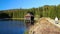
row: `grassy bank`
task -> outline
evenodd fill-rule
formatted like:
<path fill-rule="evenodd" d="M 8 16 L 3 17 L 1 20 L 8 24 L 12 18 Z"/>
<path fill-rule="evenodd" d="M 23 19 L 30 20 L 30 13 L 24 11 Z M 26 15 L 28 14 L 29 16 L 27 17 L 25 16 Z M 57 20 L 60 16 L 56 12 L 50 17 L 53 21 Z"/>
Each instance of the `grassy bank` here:
<path fill-rule="evenodd" d="M 24 34 L 28 34 L 28 31 L 25 31 Z"/>
<path fill-rule="evenodd" d="M 24 20 L 24 18 L 11 18 L 9 19 L 18 20 Z"/>

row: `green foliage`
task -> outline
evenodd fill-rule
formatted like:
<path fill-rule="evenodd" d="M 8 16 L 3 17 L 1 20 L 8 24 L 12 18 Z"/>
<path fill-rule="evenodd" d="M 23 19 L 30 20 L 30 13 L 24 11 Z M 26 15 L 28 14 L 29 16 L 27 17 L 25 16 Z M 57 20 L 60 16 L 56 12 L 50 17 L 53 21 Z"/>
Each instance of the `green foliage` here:
<path fill-rule="evenodd" d="M 33 12 L 35 17 L 37 15 L 40 17 L 46 17 L 55 18 L 57 16 L 59 19 L 60 17 L 60 5 L 56 6 L 52 6 L 47 5 L 37 8 L 24 9 L 19 9 L 7 10 L 2 11 L 6 13 L 10 15 L 8 16 L 12 16 L 12 18 L 24 18 L 24 17 L 27 13 L 28 12 Z"/>

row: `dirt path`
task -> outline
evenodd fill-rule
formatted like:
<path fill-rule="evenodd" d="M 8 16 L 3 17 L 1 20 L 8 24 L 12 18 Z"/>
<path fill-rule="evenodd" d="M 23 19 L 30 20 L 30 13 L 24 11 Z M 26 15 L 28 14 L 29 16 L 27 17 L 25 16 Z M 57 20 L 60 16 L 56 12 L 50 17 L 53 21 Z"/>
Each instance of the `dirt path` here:
<path fill-rule="evenodd" d="M 49 22 L 56 26 L 60 28 L 60 22 L 59 20 L 57 25 L 55 22 L 56 21 L 52 19 L 48 19 L 46 18 Z"/>
<path fill-rule="evenodd" d="M 48 21 L 49 17 L 48 19 L 44 18 L 39 19 L 38 21 L 34 26 L 30 27 L 29 32 L 29 34 L 60 34 L 60 28 L 56 26 L 50 22 L 49 23 L 49 19 Z"/>

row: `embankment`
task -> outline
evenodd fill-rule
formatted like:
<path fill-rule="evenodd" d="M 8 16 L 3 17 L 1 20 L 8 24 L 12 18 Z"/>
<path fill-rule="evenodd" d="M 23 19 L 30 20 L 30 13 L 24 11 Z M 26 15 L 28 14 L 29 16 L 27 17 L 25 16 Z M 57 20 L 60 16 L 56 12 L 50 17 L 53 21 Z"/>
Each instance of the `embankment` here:
<path fill-rule="evenodd" d="M 45 19 L 47 18 L 40 18 L 36 24 L 35 23 L 33 27 L 32 25 L 29 29 L 29 34 L 60 34 L 60 28 L 53 24 L 48 21 L 49 20 L 46 20 L 50 18 Z"/>

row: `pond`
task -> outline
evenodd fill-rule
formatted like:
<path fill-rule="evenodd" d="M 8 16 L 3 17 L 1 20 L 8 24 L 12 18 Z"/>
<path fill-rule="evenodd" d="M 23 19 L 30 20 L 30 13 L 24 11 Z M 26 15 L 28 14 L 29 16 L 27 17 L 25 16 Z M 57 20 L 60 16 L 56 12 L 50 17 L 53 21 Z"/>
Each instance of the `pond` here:
<path fill-rule="evenodd" d="M 9 21 L 0 21 L 0 34 L 24 34 L 24 32 L 26 29 L 24 22 L 25 21 L 20 21 L 12 20 L 14 21 L 11 20 Z"/>

